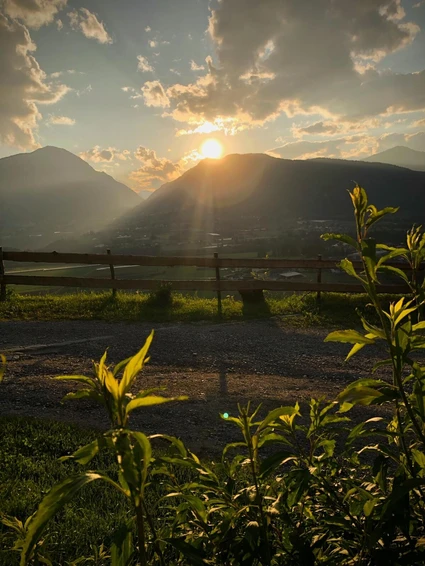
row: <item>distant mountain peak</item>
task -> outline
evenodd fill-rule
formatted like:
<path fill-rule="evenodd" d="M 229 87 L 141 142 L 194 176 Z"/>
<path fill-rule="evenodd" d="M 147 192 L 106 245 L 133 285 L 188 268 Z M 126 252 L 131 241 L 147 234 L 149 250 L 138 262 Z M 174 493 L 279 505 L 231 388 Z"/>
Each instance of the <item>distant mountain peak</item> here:
<path fill-rule="evenodd" d="M 412 149 L 406 146 L 396 146 L 390 149 L 371 155 L 363 161 L 372 162 L 377 162 L 395 165 L 397 166 L 419 171 L 425 171 L 425 152 Z"/>

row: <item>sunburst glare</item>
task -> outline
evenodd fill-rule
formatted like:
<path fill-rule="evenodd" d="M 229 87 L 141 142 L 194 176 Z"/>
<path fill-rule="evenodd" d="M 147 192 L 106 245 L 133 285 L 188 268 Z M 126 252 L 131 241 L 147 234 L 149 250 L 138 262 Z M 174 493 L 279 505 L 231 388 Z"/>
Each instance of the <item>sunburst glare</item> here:
<path fill-rule="evenodd" d="M 214 139 L 208 139 L 201 145 L 201 153 L 204 158 L 211 158 L 216 159 L 220 158 L 223 152 L 223 146 L 218 140 Z"/>

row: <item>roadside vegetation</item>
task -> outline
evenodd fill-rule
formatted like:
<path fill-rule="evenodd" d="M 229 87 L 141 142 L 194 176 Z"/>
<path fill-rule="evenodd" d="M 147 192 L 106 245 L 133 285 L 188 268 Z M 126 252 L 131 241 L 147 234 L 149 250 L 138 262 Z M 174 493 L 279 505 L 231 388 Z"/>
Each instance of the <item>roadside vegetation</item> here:
<path fill-rule="evenodd" d="M 378 346 L 382 356 L 367 379 L 356 380 L 345 388 L 333 402 L 312 399 L 307 410 L 297 404 L 273 409 L 262 420 L 255 405 L 240 406 L 236 414 L 222 413 L 221 418 L 239 431 L 240 440 L 224 447 L 221 458 L 205 462 L 187 449 L 178 437 L 145 434 L 131 428 L 131 413 L 165 403 L 182 403 L 187 399 L 166 397 L 161 389 L 138 390 L 136 379 L 147 361 L 153 332 L 137 355 L 114 366 L 108 366 L 106 354 L 94 365 L 92 376 L 70 375 L 55 378 L 80 383 L 82 388 L 65 396 L 66 402 L 85 399 L 103 406 L 110 427 L 102 433 L 86 433 L 58 424 L 57 439 L 46 447 L 55 426 L 45 433 L 38 422 L 5 421 L 5 469 L 11 470 L 11 460 L 18 459 L 17 472 L 4 472 L 3 482 L 10 501 L 7 514 L 3 514 L 3 541 L 10 537 L 12 549 L 4 551 L 5 564 L 13 564 L 13 554 L 19 555 L 21 566 L 40 564 L 139 566 L 155 565 L 306 566 L 321 564 L 335 566 L 421 565 L 425 563 L 425 371 L 420 354 L 425 348 L 424 286 L 419 277 L 419 267 L 425 259 L 425 235 L 416 227 L 407 234 L 406 247 L 394 249 L 378 243 L 368 234 L 372 225 L 397 209 L 378 210 L 368 202 L 366 192 L 357 186 L 351 194 L 355 215 L 357 238 L 339 234 L 327 234 L 322 237 L 349 243 L 363 259 L 363 271 L 357 274 L 348 258 L 342 261 L 340 267 L 363 284 L 374 316 L 359 314 L 360 330 L 355 328 L 332 331 L 325 340 L 349 344 L 348 360 L 364 348 Z M 410 286 L 411 296 L 384 305 L 376 291 L 381 273 L 391 270 Z M 349 412 L 356 406 L 386 406 L 386 412 L 354 425 Z M 412 278 L 387 263 L 398 256 L 410 263 Z M 25 432 L 19 436 L 18 450 L 14 449 L 13 437 L 20 428 L 30 427 L 27 447 Z M 49 458 L 51 463 L 51 478 L 44 473 Z M 373 376 L 378 367 L 384 375 L 380 380 Z M 34 465 L 33 481 L 25 469 Z M 95 534 L 86 534 L 92 520 Z M 73 546 L 70 540 L 80 535 L 80 542 Z M 93 518 L 97 506 L 100 520 Z M 35 459 L 25 458 L 32 450 Z M 49 489 L 48 482 L 54 478 L 55 484 Z M 38 485 L 31 491 L 31 480 Z"/>
<path fill-rule="evenodd" d="M 118 293 L 114 298 L 110 293 L 97 293 L 85 292 L 63 295 L 31 295 L 10 293 L 6 302 L 0 303 L 0 320 L 34 320 L 38 321 L 61 320 L 100 320 L 112 322 L 164 322 L 233 321 L 259 318 L 282 317 L 287 325 L 299 326 L 338 325 L 357 324 L 359 320 L 355 309 L 364 314 L 373 312 L 367 305 L 371 302 L 366 294 L 356 295 L 329 293 L 323 293 L 319 305 L 315 293 L 293 294 L 284 296 L 276 293 L 265 293 L 265 302 L 260 304 L 246 304 L 231 295 L 222 299 L 222 318 L 218 317 L 217 298 L 203 298 L 192 295 L 173 294 L 168 298 L 160 288 L 157 293 Z M 383 304 L 387 305 L 396 297 L 382 296 Z"/>

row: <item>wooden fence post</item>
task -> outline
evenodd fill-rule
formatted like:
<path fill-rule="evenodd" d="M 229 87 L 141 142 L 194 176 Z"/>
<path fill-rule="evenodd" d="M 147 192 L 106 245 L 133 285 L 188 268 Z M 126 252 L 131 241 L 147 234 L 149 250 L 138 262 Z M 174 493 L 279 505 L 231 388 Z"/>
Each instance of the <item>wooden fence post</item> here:
<path fill-rule="evenodd" d="M 109 264 L 111 277 L 111 280 L 115 280 L 115 271 L 113 263 Z M 114 287 L 112 290 L 112 297 L 115 299 L 117 290 Z M 111 255 L 111 250 L 109 249 L 107 249 L 107 255 Z"/>
<path fill-rule="evenodd" d="M 220 319 L 222 316 L 222 303 L 220 285 L 220 272 L 219 268 L 218 263 L 218 261 L 215 269 L 217 286 L 217 293 L 218 309 L 218 313 Z M 216 252 L 214 253 L 214 257 L 217 261 L 218 259 L 218 253 Z"/>
<path fill-rule="evenodd" d="M 319 266 L 317 274 L 317 283 L 319 283 L 319 285 L 322 281 L 322 270 Z M 317 302 L 320 307 L 321 297 L 321 292 L 319 289 L 317 292 Z M 318 256 L 318 261 L 321 262 L 322 260 L 322 256 L 320 253 Z"/>
<path fill-rule="evenodd" d="M 1 246 L 0 249 L 0 282 L 1 280 L 0 287 L 0 301 L 2 302 L 6 301 L 6 286 L 3 282 L 3 278 L 5 274 L 5 272 L 3 260 L 3 250 Z"/>

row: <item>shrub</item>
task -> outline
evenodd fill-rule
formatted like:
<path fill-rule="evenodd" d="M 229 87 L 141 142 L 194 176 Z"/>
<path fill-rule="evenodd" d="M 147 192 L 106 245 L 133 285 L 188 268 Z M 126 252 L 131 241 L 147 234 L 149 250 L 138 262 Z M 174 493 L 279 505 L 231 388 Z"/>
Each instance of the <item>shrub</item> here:
<path fill-rule="evenodd" d="M 146 303 L 153 307 L 166 308 L 171 307 L 173 303 L 172 289 L 172 285 L 169 283 L 161 283 L 157 290 L 150 292 Z"/>
<path fill-rule="evenodd" d="M 220 415 L 240 432 L 240 441 L 225 446 L 220 462 L 205 464 L 177 438 L 161 435 L 148 436 L 129 428 L 129 416 L 135 408 L 178 400 L 163 397 L 155 390 L 130 393 L 136 377 L 146 361 L 152 334 L 138 354 L 112 368 L 106 366 L 106 354 L 95 368 L 94 376 L 63 376 L 57 379 L 79 381 L 84 387 L 67 398 L 91 398 L 105 407 L 111 428 L 97 439 L 67 457 L 86 467 L 100 450 L 110 451 L 118 466 L 117 478 L 95 470 L 84 471 L 54 486 L 41 503 L 36 513 L 24 525 L 6 517 L 5 522 L 19 533 L 14 547 L 21 550 L 21 565 L 38 560 L 48 564 L 48 544 L 42 545 L 42 535 L 53 515 L 89 482 L 103 481 L 126 496 L 133 517 L 119 531 L 110 549 L 97 551 L 96 563 L 122 566 L 131 564 L 256 565 L 337 565 L 424 564 L 425 555 L 425 370 L 416 354 L 425 348 L 423 309 L 423 286 L 417 274 L 425 255 L 425 237 L 417 227 L 408 233 L 406 247 L 397 249 L 376 243 L 368 234 L 372 225 L 397 209 L 378 210 L 368 203 L 366 192 L 358 186 L 351 192 L 358 238 L 337 234 L 323 235 L 349 244 L 361 255 L 363 268 L 359 273 L 347 258 L 340 267 L 363 284 L 379 320 L 375 325 L 361 316 L 362 332 L 356 329 L 333 332 L 325 340 L 352 344 L 346 360 L 368 345 L 380 345 L 384 357 L 371 370 L 372 375 L 380 368 L 386 379 L 367 378 L 351 383 L 334 401 L 312 400 L 305 415 L 298 405 L 276 408 L 263 419 L 258 418 L 259 408 L 239 407 L 238 416 Z M 411 286 L 412 298 L 391 303 L 388 311 L 383 308 L 376 290 L 380 273 L 391 270 Z M 391 409 L 390 417 L 375 416 L 353 426 L 348 414 L 355 405 L 371 406 L 386 405 Z M 413 275 L 411 279 L 390 261 L 400 257 L 409 262 Z M 153 505 L 148 493 L 160 482 L 164 496 Z M 169 450 L 157 452 L 156 442 L 166 442 Z M 94 559 L 81 557 L 75 564 Z M 378 260 L 377 249 L 386 251 Z"/>

